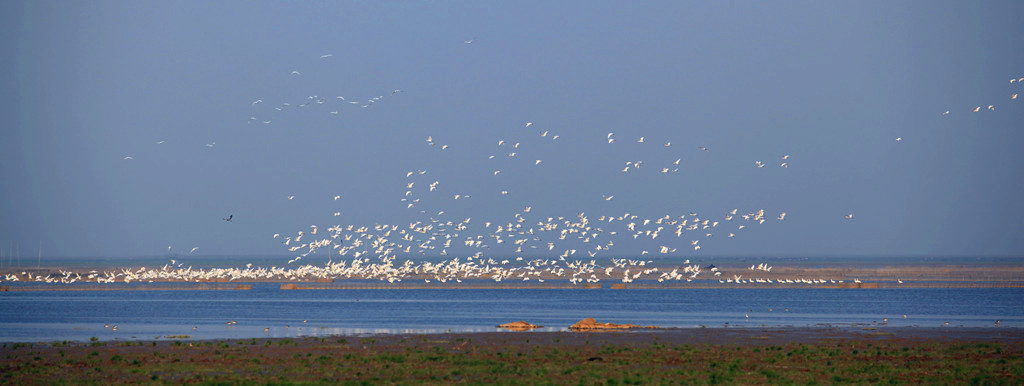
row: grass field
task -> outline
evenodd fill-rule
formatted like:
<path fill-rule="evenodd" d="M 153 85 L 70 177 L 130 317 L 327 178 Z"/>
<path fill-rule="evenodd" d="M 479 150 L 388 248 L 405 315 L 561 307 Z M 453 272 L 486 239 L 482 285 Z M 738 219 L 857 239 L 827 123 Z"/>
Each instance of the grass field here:
<path fill-rule="evenodd" d="M 788 335 L 750 330 L 743 334 L 697 340 L 678 338 L 683 333 L 496 333 L 281 339 L 252 339 L 225 341 L 191 341 L 172 336 L 156 341 L 27 344 L 4 344 L 0 351 L 0 384 L 216 383 L 370 383 L 631 384 L 689 383 L 698 384 L 828 384 L 839 383 L 1020 384 L 1024 377 L 1024 346 L 1019 338 L 1006 343 L 993 339 L 971 340 L 917 337 L 903 338 L 884 332 L 805 334 Z"/>

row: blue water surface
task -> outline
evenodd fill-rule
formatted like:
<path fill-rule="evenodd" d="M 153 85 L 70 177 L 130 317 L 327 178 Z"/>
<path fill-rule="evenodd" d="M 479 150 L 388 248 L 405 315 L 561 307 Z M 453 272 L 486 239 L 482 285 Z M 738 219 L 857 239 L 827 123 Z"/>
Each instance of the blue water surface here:
<path fill-rule="evenodd" d="M 541 330 L 561 330 L 588 316 L 599 321 L 684 328 L 850 326 L 886 323 L 890 326 L 950 327 L 994 327 L 996 319 L 1005 327 L 1024 327 L 1024 288 L 922 289 L 592 289 L 439 289 L 281 290 L 279 284 L 255 283 L 252 290 L 70 291 L 7 292 L 0 295 L 0 341 L 84 341 L 94 337 L 104 340 L 144 340 L 171 335 L 188 335 L 194 339 L 347 335 L 355 334 L 496 331 L 495 325 L 522 320 L 547 327 Z M 103 325 L 118 326 L 117 332 Z"/>

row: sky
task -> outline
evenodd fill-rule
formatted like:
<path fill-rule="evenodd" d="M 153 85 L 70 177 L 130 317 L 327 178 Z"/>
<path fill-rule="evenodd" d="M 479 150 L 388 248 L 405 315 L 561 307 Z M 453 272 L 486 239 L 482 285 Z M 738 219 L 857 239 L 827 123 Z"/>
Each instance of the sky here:
<path fill-rule="evenodd" d="M 601 226 L 622 231 L 615 255 L 628 256 L 667 244 L 680 256 L 909 257 L 1024 257 L 1024 97 L 1011 99 L 1024 85 L 1010 80 L 1024 77 L 1023 1 L 739 1 L 289 2 L 267 1 L 15 1 L 0 2 L 0 239 L 5 254 L 52 257 L 128 257 L 177 255 L 214 256 L 293 256 L 274 235 L 339 225 L 409 224 L 418 221 L 472 219 L 465 234 L 488 234 L 483 222 L 506 223 L 530 206 L 529 219 L 638 215 L 638 220 L 681 216 L 708 218 L 724 223 L 708 238 L 703 230 L 656 240 L 627 237 L 622 221 Z M 740 215 L 764 209 L 767 222 L 741 230 L 723 218 L 734 208 Z M 701 251 L 689 249 L 694 238 L 701 238 Z"/>

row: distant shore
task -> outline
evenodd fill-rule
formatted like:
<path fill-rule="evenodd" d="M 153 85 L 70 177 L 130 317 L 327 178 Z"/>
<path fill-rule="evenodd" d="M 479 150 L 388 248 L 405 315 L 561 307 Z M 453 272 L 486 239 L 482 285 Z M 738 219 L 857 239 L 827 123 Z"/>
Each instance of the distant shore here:
<path fill-rule="evenodd" d="M 658 280 L 658 272 L 666 272 L 681 267 L 652 265 L 647 268 L 659 268 L 657 272 L 644 274 L 628 283 L 623 283 L 621 273 L 605 274 L 599 269 L 594 272 L 594 281 L 572 283 L 565 277 L 546 272 L 525 279 L 511 278 L 499 282 L 479 277 L 442 282 L 429 275 L 409 275 L 400 281 L 391 282 L 379 279 L 354 276 L 304 276 L 300 274 L 282 277 L 233 279 L 212 271 L 207 275 L 188 280 L 179 280 L 171 276 L 156 279 L 132 281 L 134 288 L 147 289 L 191 289 L 186 286 L 175 288 L 160 283 L 208 283 L 219 284 L 205 289 L 245 289 L 232 287 L 230 283 L 282 283 L 282 289 L 350 289 L 511 288 L 580 288 L 645 289 L 670 288 L 1014 288 L 1024 287 L 1024 266 L 1009 265 L 1001 266 L 923 266 L 897 266 L 775 267 L 769 271 L 752 270 L 748 267 L 722 266 L 718 267 L 724 274 L 716 276 L 706 272 L 691 280 Z M 97 274 L 98 270 L 66 269 L 54 267 L 0 271 L 1 284 L 9 290 L 44 290 L 103 289 L 89 276 Z M 139 271 L 142 267 L 126 267 L 115 270 Z M 124 278 L 117 278 L 110 284 L 124 283 Z M 132 289 L 121 287 L 111 287 L 108 289 Z M 48 288 L 40 284 L 55 284 Z M 144 267 L 151 271 L 160 268 Z M 195 289 L 204 289 L 190 284 Z"/>

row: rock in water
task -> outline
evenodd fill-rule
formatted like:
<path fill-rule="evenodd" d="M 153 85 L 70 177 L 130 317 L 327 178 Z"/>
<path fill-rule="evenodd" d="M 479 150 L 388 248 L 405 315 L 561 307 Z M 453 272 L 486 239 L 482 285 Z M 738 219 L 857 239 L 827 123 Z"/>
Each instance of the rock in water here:
<path fill-rule="evenodd" d="M 660 327 L 652 326 L 643 326 L 631 324 L 601 323 L 596 322 L 595 318 L 586 318 L 569 327 L 570 330 L 594 330 L 617 329 L 657 329 Z"/>
<path fill-rule="evenodd" d="M 514 330 L 527 330 L 539 328 L 543 326 L 534 325 L 530 323 L 523 321 L 514 322 L 498 325 L 498 328 Z"/>

